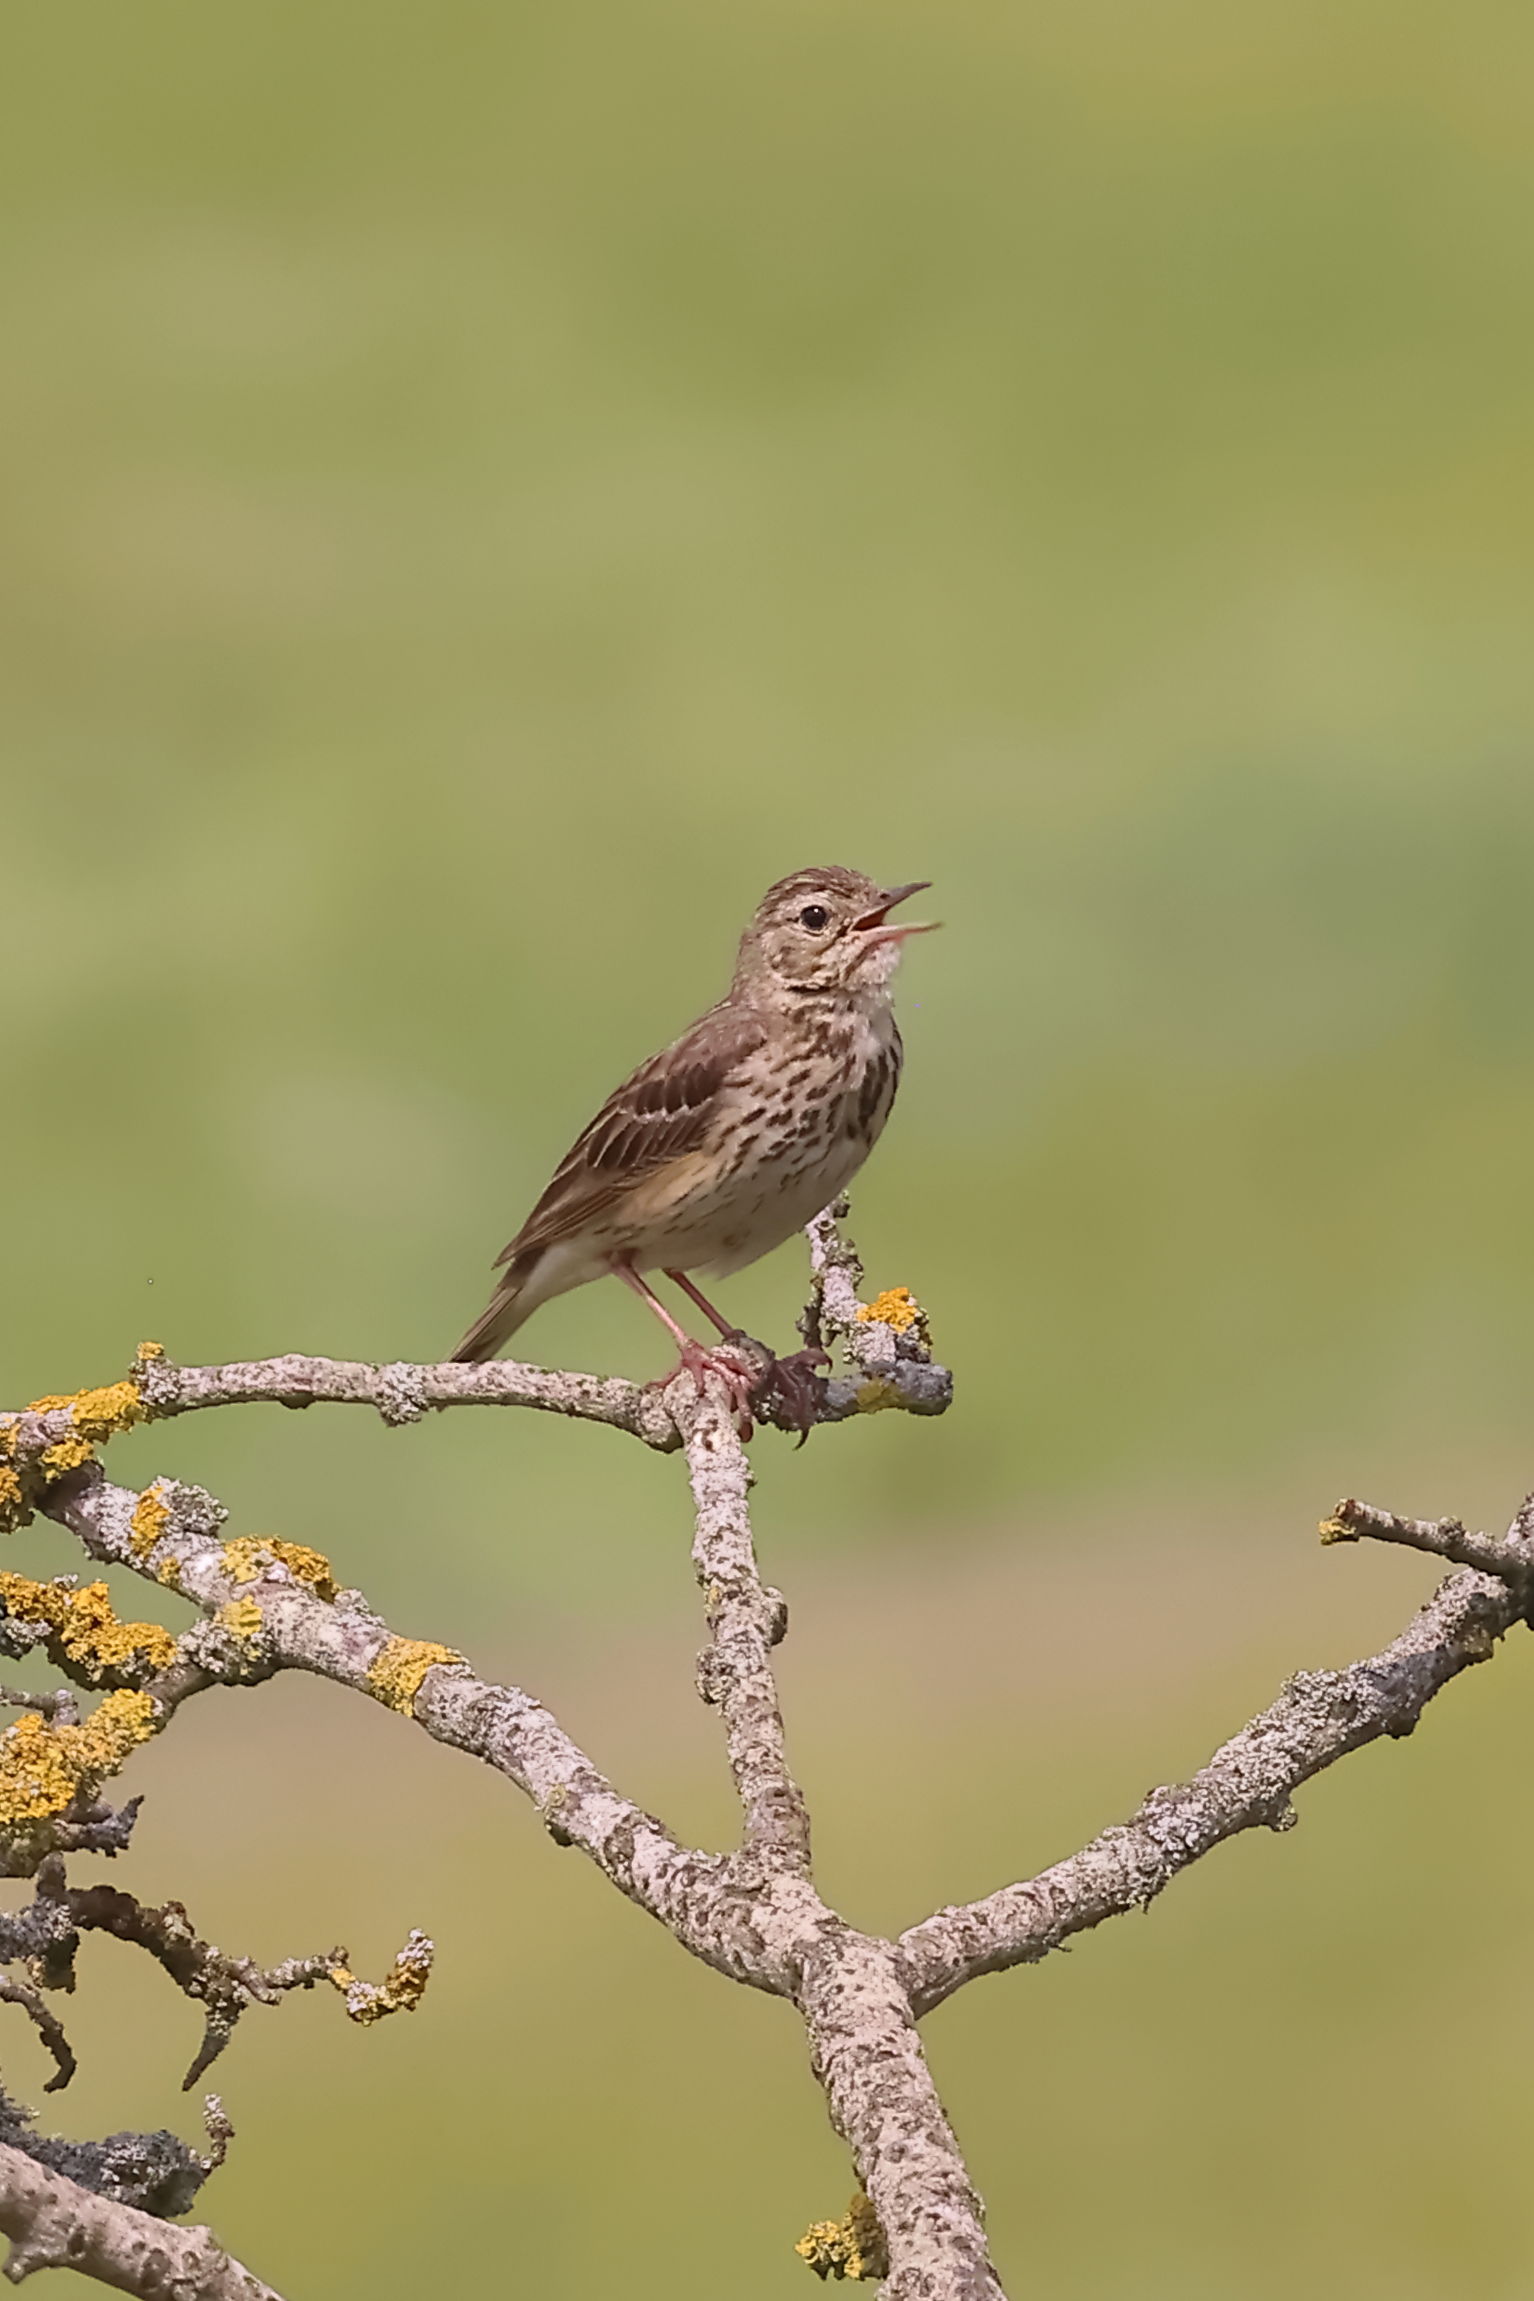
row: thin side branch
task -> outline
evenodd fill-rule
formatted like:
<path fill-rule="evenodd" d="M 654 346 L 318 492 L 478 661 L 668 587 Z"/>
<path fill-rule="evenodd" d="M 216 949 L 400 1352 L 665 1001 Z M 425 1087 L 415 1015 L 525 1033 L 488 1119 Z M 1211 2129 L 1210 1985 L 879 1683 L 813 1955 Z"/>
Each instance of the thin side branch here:
<path fill-rule="evenodd" d="M 372 1406 L 391 1427 L 419 1421 L 427 1412 L 457 1406 L 520 1406 L 610 1426 L 631 1433 L 659 1451 L 674 1451 L 680 1443 L 676 1425 L 657 1394 L 632 1382 L 502 1360 L 483 1364 L 369 1364 L 293 1355 L 263 1361 L 188 1368 L 177 1367 L 159 1351 L 140 1355 L 133 1374 L 150 1415 L 160 1420 L 204 1408 L 267 1401 L 298 1409 L 324 1402 Z"/>
<path fill-rule="evenodd" d="M 1129 1822 L 1110 1828 L 1075 1856 L 975 1902 L 941 1910 L 902 1935 L 899 1945 L 919 2013 L 929 2010 L 966 1981 L 1040 1959 L 1069 1937 L 1154 1900 L 1177 1875 L 1224 1840 L 1253 1827 L 1286 1828 L 1294 1818 L 1290 1800 L 1299 1786 L 1350 1752 L 1382 1737 L 1408 1736 L 1430 1700 L 1464 1670 L 1491 1657 L 1498 1640 L 1525 1615 L 1521 1565 L 1517 1582 L 1464 1570 L 1449 1577 L 1403 1632 L 1379 1653 L 1338 1670 L 1303 1672 L 1289 1680 L 1274 1703 L 1233 1736 L 1188 1783 L 1156 1788 Z M 1397 1521 L 1433 1534 L 1442 1537 L 1442 1523 Z"/>
<path fill-rule="evenodd" d="M 858 1369 L 856 1379 L 834 1378 L 827 1383 L 819 1419 L 832 1422 L 891 1407 L 921 1415 L 941 1415 L 953 1401 L 953 1378 L 949 1369 L 933 1361 L 925 1312 L 907 1288 L 889 1289 L 870 1304 L 859 1298 L 865 1275 L 856 1247 L 841 1227 L 849 1208 L 842 1197 L 807 1225 L 813 1293 L 800 1327 L 807 1343 L 838 1345 Z"/>
<path fill-rule="evenodd" d="M 1519 1519 L 1506 1539 L 1471 1531 L 1456 1517 L 1428 1520 L 1403 1517 L 1351 1498 L 1340 1501 L 1331 1516 L 1321 1522 L 1319 1531 L 1323 1544 L 1350 1542 L 1367 1538 L 1409 1548 L 1522 1586 L 1534 1568 L 1534 1551 L 1522 1547 L 1518 1538 Z"/>

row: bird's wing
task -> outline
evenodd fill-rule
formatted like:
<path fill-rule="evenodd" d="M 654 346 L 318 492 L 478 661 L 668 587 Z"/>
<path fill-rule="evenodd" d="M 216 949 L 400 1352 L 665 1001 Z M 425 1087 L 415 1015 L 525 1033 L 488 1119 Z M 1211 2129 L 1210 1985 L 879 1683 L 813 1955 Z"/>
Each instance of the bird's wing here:
<path fill-rule="evenodd" d="M 496 1267 L 572 1236 L 636 1185 L 704 1144 L 724 1091 L 745 1061 L 766 1043 L 767 1031 L 757 1014 L 726 1002 L 710 1011 L 683 1036 L 646 1062 L 616 1089 L 567 1154 L 520 1231 L 498 1258 Z"/>

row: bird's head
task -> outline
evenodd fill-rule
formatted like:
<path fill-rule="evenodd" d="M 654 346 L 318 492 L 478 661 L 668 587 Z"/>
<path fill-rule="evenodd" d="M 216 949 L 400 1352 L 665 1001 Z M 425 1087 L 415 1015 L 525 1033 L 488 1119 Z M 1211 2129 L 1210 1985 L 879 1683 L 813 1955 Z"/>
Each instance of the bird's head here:
<path fill-rule="evenodd" d="M 798 871 L 769 888 L 742 940 L 736 974 L 737 989 L 792 1009 L 810 996 L 840 994 L 849 998 L 883 989 L 893 974 L 906 936 L 929 931 L 936 922 L 893 923 L 888 913 L 929 881 L 886 887 L 846 867 L 830 865 Z"/>

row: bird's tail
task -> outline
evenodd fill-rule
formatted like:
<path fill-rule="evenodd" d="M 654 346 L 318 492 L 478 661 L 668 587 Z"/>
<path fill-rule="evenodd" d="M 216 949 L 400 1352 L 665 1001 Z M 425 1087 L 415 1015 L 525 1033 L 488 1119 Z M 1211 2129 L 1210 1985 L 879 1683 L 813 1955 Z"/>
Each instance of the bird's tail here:
<path fill-rule="evenodd" d="M 536 1253 L 529 1262 L 518 1256 L 505 1271 L 486 1309 L 468 1330 L 451 1355 L 454 1362 L 479 1363 L 493 1358 L 538 1305 L 541 1297 L 529 1289 L 528 1282 L 538 1258 Z"/>

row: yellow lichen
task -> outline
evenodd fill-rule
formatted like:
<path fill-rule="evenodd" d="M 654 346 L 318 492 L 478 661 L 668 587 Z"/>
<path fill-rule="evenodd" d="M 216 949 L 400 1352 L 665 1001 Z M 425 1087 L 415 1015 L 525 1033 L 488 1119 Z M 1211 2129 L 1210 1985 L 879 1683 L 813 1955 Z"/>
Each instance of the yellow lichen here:
<path fill-rule="evenodd" d="M 106 1583 L 98 1581 L 77 1590 L 60 1582 L 42 1583 L 14 1573 L 0 1572 L 0 1608 L 7 1614 L 46 1625 L 58 1657 L 75 1668 L 89 1683 L 100 1683 L 105 1676 L 139 1665 L 148 1670 L 162 1670 L 175 1657 L 175 1639 L 159 1625 L 121 1622 L 112 1608 Z"/>
<path fill-rule="evenodd" d="M 158 1360 L 165 1356 L 164 1346 L 155 1340 L 147 1339 L 140 1342 L 136 1354 L 137 1360 Z"/>
<path fill-rule="evenodd" d="M 246 1597 L 231 1602 L 218 1609 L 216 1619 L 220 1626 L 242 1641 L 251 1641 L 259 1637 L 263 1628 L 263 1620 L 259 1606 L 254 1598 Z"/>
<path fill-rule="evenodd" d="M 327 1602 L 335 1597 L 338 1586 L 328 1559 L 313 1549 L 275 1537 L 247 1536 L 232 1538 L 222 1546 L 226 1570 L 235 1582 L 250 1582 L 259 1578 L 267 1566 L 276 1561 L 285 1567 L 292 1578 L 306 1586 L 317 1597 Z"/>
<path fill-rule="evenodd" d="M 0 1529 L 11 1530 L 24 1523 L 27 1515 L 22 1484 L 17 1472 L 7 1464 L 0 1464 Z"/>
<path fill-rule="evenodd" d="M 856 1405 L 858 1413 L 870 1413 L 903 1406 L 904 1402 L 901 1392 L 895 1384 L 881 1377 L 872 1377 L 861 1383 L 856 1394 Z"/>
<path fill-rule="evenodd" d="M 869 2199 L 860 2192 L 852 2200 L 846 2217 L 840 2223 L 828 2221 L 814 2223 L 793 2248 L 819 2278 L 851 2281 L 880 2280 L 888 2275 L 887 2253 L 875 2211 Z"/>
<path fill-rule="evenodd" d="M 925 1312 L 910 1288 L 896 1287 L 882 1292 L 873 1303 L 859 1306 L 855 1317 L 862 1322 L 877 1321 L 887 1324 L 900 1333 L 914 1329 L 923 1332 L 926 1324 Z"/>
<path fill-rule="evenodd" d="M 48 1396 L 30 1402 L 29 1411 L 42 1413 L 68 1407 L 75 1430 L 88 1442 L 101 1442 L 145 1419 L 145 1408 L 137 1385 L 130 1379 L 115 1384 L 70 1394 Z"/>
<path fill-rule="evenodd" d="M 165 1491 L 166 1481 L 157 1478 L 140 1495 L 133 1511 L 130 1523 L 130 1546 L 135 1557 L 144 1561 L 168 1528 L 171 1516 L 171 1507 Z"/>
<path fill-rule="evenodd" d="M 344 1964 L 329 1969 L 328 1978 L 345 1997 L 347 2015 L 364 2027 L 397 2012 L 413 2012 L 424 1994 L 431 1972 L 435 1945 L 420 1931 L 412 1931 L 404 1949 L 399 1953 L 381 1985 L 375 1985 L 358 1979 Z"/>
<path fill-rule="evenodd" d="M 64 1729 L 54 1729 L 37 1712 L 27 1712 L 0 1735 L 0 1825 L 41 1818 L 64 1811 L 75 1794 L 78 1779 L 59 1743 Z"/>
<path fill-rule="evenodd" d="M 70 1394 L 52 1394 L 30 1401 L 28 1412 L 49 1413 L 67 1408 L 73 1428 L 69 1434 L 41 1452 L 38 1463 L 45 1477 L 59 1477 L 84 1466 L 91 1460 L 91 1447 L 145 1419 L 145 1409 L 136 1384 L 129 1379 L 111 1385 Z"/>
<path fill-rule="evenodd" d="M 45 1450 L 38 1456 L 39 1466 L 47 1477 L 57 1477 L 83 1467 L 92 1460 L 91 1444 L 83 1435 L 71 1434 Z"/>
<path fill-rule="evenodd" d="M 386 1642 L 368 1671 L 367 1689 L 375 1698 L 406 1716 L 412 1715 L 415 1698 L 428 1670 L 437 1665 L 463 1663 L 464 1657 L 454 1650 L 433 1642 L 391 1637 Z"/>
<path fill-rule="evenodd" d="M 156 1725 L 155 1707 L 148 1694 L 121 1690 L 108 1695 L 88 1720 L 78 1724 L 52 1726 L 36 1712 L 27 1712 L 0 1735 L 0 1825 L 24 1823 L 62 1813 L 79 1794 L 93 1792 L 100 1781 L 120 1767 L 132 1749 L 152 1736 Z"/>
<path fill-rule="evenodd" d="M 1358 1537 L 1356 1529 L 1347 1524 L 1339 1514 L 1334 1514 L 1319 1522 L 1318 1533 L 1323 1546 L 1356 1541 Z"/>

